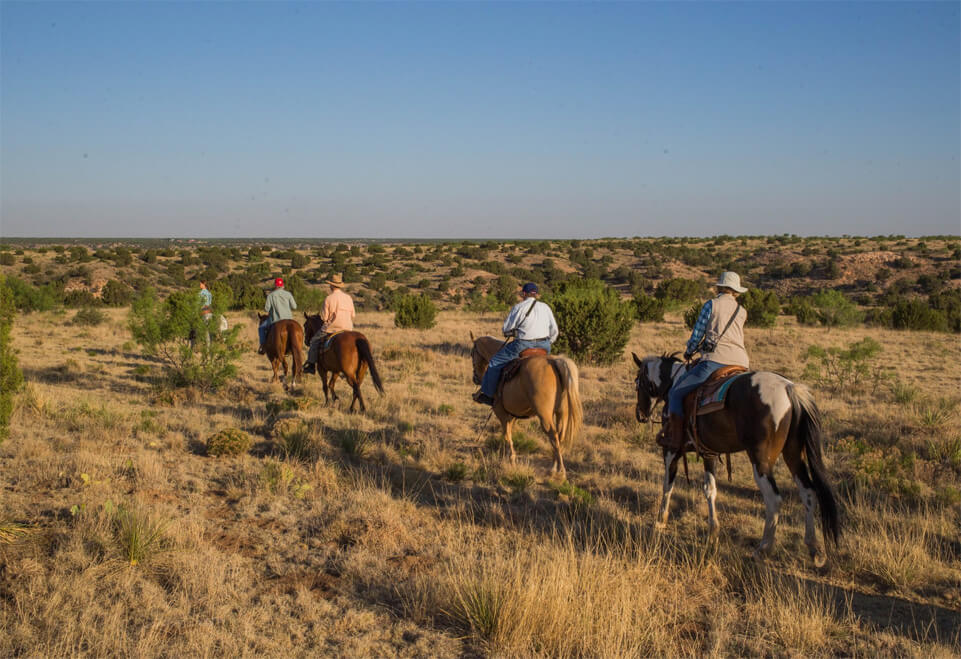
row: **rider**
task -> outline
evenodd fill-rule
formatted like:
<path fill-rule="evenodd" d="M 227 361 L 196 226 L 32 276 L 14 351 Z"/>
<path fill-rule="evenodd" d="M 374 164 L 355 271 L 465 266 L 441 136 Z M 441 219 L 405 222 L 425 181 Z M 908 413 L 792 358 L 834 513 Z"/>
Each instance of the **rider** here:
<path fill-rule="evenodd" d="M 713 372 L 726 365 L 749 366 L 749 360 L 743 341 L 743 326 L 748 314 L 737 300 L 737 295 L 747 291 L 740 284 L 740 276 L 733 272 L 724 272 L 716 284 L 718 295 L 704 304 L 695 324 L 684 355 L 685 361 L 689 361 L 695 352 L 701 351 L 701 358 L 694 367 L 674 383 L 669 395 L 669 420 L 668 431 L 660 441 L 664 447 L 676 453 L 683 448 L 685 441 L 684 437 L 683 406 L 684 397 L 705 382 Z"/>
<path fill-rule="evenodd" d="M 537 299 L 539 295 L 538 286 L 533 283 L 525 283 L 519 294 L 521 301 L 512 308 L 502 327 L 503 335 L 509 339 L 490 360 L 482 380 L 481 389 L 473 395 L 473 400 L 479 403 L 492 405 L 501 372 L 506 364 L 517 358 L 524 349 L 541 348 L 550 353 L 552 343 L 557 339 L 559 331 L 554 315 L 550 307 Z"/>
<path fill-rule="evenodd" d="M 201 311 L 204 321 L 209 322 L 213 315 L 212 308 L 212 293 L 208 288 L 205 280 L 200 280 L 199 283 L 200 288 L 199 295 L 201 302 Z"/>
<path fill-rule="evenodd" d="M 352 299 L 343 289 L 344 284 L 341 273 L 335 273 L 328 282 L 331 293 L 325 298 L 320 316 L 323 323 L 321 330 L 315 333 L 311 340 L 307 361 L 304 366 L 304 373 L 314 373 L 319 356 L 320 349 L 327 337 L 336 332 L 352 330 L 355 311 Z"/>
<path fill-rule="evenodd" d="M 275 278 L 275 289 L 267 295 L 264 310 L 269 316 L 261 322 L 258 329 L 260 342 L 259 354 L 264 354 L 266 341 L 270 326 L 278 321 L 286 319 L 293 319 L 292 310 L 297 308 L 294 298 L 284 287 L 284 282 L 282 278 Z"/>

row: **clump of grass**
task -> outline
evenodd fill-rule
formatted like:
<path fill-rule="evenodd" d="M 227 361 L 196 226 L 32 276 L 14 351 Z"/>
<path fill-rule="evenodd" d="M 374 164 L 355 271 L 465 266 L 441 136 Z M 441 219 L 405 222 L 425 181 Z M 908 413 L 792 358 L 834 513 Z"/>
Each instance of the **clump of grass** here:
<path fill-rule="evenodd" d="M 371 440 L 369 434 L 357 429 L 347 429 L 337 433 L 338 444 L 343 451 L 348 455 L 355 458 L 362 458 L 367 454 L 371 447 Z"/>
<path fill-rule="evenodd" d="M 398 432 L 403 435 L 408 434 L 412 432 L 414 428 L 414 424 L 408 421 L 398 421 L 397 426 Z"/>
<path fill-rule="evenodd" d="M 913 402 L 918 396 L 920 392 L 916 387 L 903 383 L 899 380 L 895 380 L 890 385 L 893 398 L 898 404 L 907 405 Z"/>
<path fill-rule="evenodd" d="M 310 484 L 298 476 L 296 471 L 285 463 L 272 460 L 268 460 L 264 464 L 258 477 L 258 481 L 263 488 L 274 494 L 289 493 L 298 498 L 304 498 L 312 488 Z"/>
<path fill-rule="evenodd" d="M 170 548 L 170 542 L 166 535 L 166 530 L 169 524 L 166 520 L 152 515 L 145 510 L 131 509 L 122 506 L 117 508 L 113 518 L 113 523 L 115 535 L 121 554 L 126 561 L 133 566 L 147 562 Z"/>
<path fill-rule="evenodd" d="M 216 433 L 208 438 L 206 448 L 207 455 L 218 457 L 223 456 L 233 456 L 243 454 L 250 450 L 253 442 L 250 436 L 241 430 L 234 428 L 227 428 Z"/>
<path fill-rule="evenodd" d="M 920 423 L 924 428 L 933 430 L 942 427 L 953 415 L 957 406 L 956 402 L 943 397 L 936 400 L 928 399 L 923 399 L 916 403 L 915 408 Z"/>
<path fill-rule="evenodd" d="M 469 467 L 464 462 L 455 462 L 447 467 L 444 472 L 444 477 L 453 482 L 458 482 L 464 480 L 469 475 L 470 471 Z"/>
<path fill-rule="evenodd" d="M 300 411 L 309 408 L 313 403 L 312 399 L 293 397 L 278 399 L 268 401 L 266 405 L 267 417 L 277 417 L 287 412 L 291 412 Z"/>
<path fill-rule="evenodd" d="M 32 530 L 30 527 L 24 524 L 8 520 L 0 519 L 0 544 L 12 544 L 27 536 Z"/>
<path fill-rule="evenodd" d="M 305 462 L 315 461 L 321 455 L 317 435 L 307 423 L 301 421 L 293 426 L 280 431 L 279 435 L 283 448 L 285 456 L 292 459 Z"/>
<path fill-rule="evenodd" d="M 513 471 L 504 474 L 500 479 L 502 483 L 516 494 L 522 493 L 530 488 L 535 482 L 533 475 L 526 471 Z"/>
<path fill-rule="evenodd" d="M 550 483 L 550 486 L 561 496 L 568 498 L 576 504 L 583 505 L 591 505 L 594 501 L 594 497 L 588 491 L 578 487 L 567 481 L 560 483 Z"/>
<path fill-rule="evenodd" d="M 437 409 L 437 414 L 443 416 L 449 416 L 453 415 L 455 410 L 453 406 L 448 404 L 441 404 Z"/>
<path fill-rule="evenodd" d="M 539 443 L 534 439 L 521 432 L 514 432 L 512 435 L 513 444 L 516 452 L 520 454 L 533 454 L 539 451 Z"/>

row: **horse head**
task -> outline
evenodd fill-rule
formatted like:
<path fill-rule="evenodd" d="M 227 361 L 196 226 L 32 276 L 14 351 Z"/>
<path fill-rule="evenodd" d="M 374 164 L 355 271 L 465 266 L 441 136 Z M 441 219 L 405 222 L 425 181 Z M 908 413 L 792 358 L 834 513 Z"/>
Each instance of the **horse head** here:
<path fill-rule="evenodd" d="M 673 383 L 676 372 L 675 366 L 682 362 L 676 355 L 648 356 L 642 359 L 632 352 L 633 359 L 638 368 L 638 372 L 635 380 L 636 398 L 635 417 L 642 424 L 649 420 L 655 401 L 665 399 Z"/>
<path fill-rule="evenodd" d="M 304 320 L 304 337 L 305 345 L 309 345 L 313 336 L 321 329 L 323 323 L 319 314 L 311 315 L 304 311 L 305 322 Z"/>
<path fill-rule="evenodd" d="M 490 358 L 503 343 L 489 336 L 475 337 L 472 332 L 470 334 L 472 342 L 471 355 L 474 384 L 480 385 L 482 380 L 483 375 L 487 368 Z M 497 345 L 491 353 L 489 344 L 497 343 Z"/>

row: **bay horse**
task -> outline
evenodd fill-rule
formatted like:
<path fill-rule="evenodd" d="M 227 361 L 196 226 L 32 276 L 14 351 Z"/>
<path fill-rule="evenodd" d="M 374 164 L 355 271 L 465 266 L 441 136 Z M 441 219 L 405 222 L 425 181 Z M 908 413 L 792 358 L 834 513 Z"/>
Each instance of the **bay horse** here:
<path fill-rule="evenodd" d="M 292 375 L 289 387 L 295 386 L 297 380 L 302 378 L 303 368 L 303 356 L 302 352 L 303 332 L 300 326 L 295 320 L 283 319 L 272 324 L 268 332 L 264 347 L 265 353 L 273 368 L 273 376 L 271 383 L 278 382 L 278 371 L 282 365 L 283 375 L 282 380 L 285 389 L 288 389 L 287 377 L 288 369 L 286 355 L 291 353 L 292 361 Z M 261 322 L 267 319 L 267 315 L 257 313 Z"/>
<path fill-rule="evenodd" d="M 564 356 L 550 356 L 540 355 L 524 358 L 517 375 L 503 385 L 499 397 L 494 401 L 493 412 L 501 423 L 505 441 L 509 447 L 511 463 L 516 463 L 516 455 L 512 439 L 513 426 L 517 419 L 538 416 L 542 430 L 549 436 L 553 452 L 552 476 L 558 473 L 566 481 L 566 472 L 561 453 L 561 444 L 572 442 L 582 422 L 583 414 L 579 391 L 579 378 L 577 366 L 572 360 Z M 490 336 L 474 337 L 471 332 L 472 347 L 471 352 L 474 383 L 479 385 L 489 361 L 505 342 Z"/>
<path fill-rule="evenodd" d="M 381 379 L 375 365 L 368 339 L 362 333 L 354 331 L 342 331 L 332 337 L 329 348 L 320 352 L 316 369 L 322 381 L 326 405 L 332 400 L 336 402 L 338 398 L 334 389 L 338 375 L 342 374 L 351 386 L 353 391 L 353 396 L 349 409 L 350 413 L 354 411 L 355 404 L 359 402 L 361 412 L 367 411 L 360 387 L 368 368 L 375 387 L 382 395 L 384 391 Z M 323 322 L 319 314 L 311 315 L 305 313 L 304 330 L 305 345 L 309 345 L 312 338 L 321 329 Z M 327 372 L 331 374 L 328 382 Z"/>
<path fill-rule="evenodd" d="M 796 384 L 773 372 L 757 371 L 744 374 L 731 383 L 722 409 L 696 417 L 698 451 L 704 459 L 705 478 L 703 487 L 708 505 L 708 520 L 711 536 L 716 538 L 718 526 L 715 504 L 716 492 L 716 457 L 745 450 L 752 464 L 754 479 L 764 499 L 766 510 L 765 525 L 762 538 L 755 551 L 755 557 L 769 552 L 773 544 L 782 497 L 773 476 L 773 469 L 779 455 L 783 458 L 797 485 L 806 513 L 804 540 L 817 567 L 822 567 L 826 560 L 823 546 L 817 540 L 814 518 L 815 504 L 819 507 L 823 535 L 837 545 L 841 532 L 839 507 L 822 458 L 820 413 L 808 388 L 802 384 Z M 654 401 L 666 402 L 671 386 L 686 370 L 685 364 L 675 356 L 649 356 L 642 359 L 632 353 L 638 372 L 635 382 L 637 399 L 635 414 L 640 423 L 648 421 Z M 662 498 L 656 526 L 661 529 L 666 525 L 678 460 L 684 452 L 675 453 L 665 448 L 663 454 L 665 469 Z"/>

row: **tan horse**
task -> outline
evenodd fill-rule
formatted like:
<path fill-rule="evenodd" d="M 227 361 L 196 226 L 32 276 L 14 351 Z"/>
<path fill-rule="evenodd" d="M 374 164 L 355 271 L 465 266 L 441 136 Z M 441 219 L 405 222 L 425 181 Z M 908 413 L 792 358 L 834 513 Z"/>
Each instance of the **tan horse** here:
<path fill-rule="evenodd" d="M 512 439 L 512 428 L 518 418 L 538 417 L 542 429 L 549 437 L 553 451 L 552 475 L 558 473 L 566 481 L 566 472 L 561 453 L 561 443 L 571 444 L 582 422 L 583 413 L 579 393 L 578 368 L 572 360 L 563 356 L 542 356 L 526 357 L 516 376 L 503 386 L 500 397 L 494 402 L 493 411 L 501 423 L 506 443 L 509 447 L 511 462 L 515 463 L 516 455 Z M 471 333 L 473 374 L 474 384 L 479 384 L 490 360 L 504 342 L 489 335 L 476 338 Z"/>
<path fill-rule="evenodd" d="M 292 320 L 281 320 L 272 324 L 269 330 L 265 344 L 265 353 L 272 365 L 273 373 L 272 383 L 276 383 L 278 379 L 278 370 L 282 367 L 284 388 L 288 390 L 287 376 L 288 370 L 286 355 L 291 354 L 293 372 L 289 387 L 295 386 L 297 380 L 302 378 L 303 368 L 303 355 L 302 351 L 303 339 L 303 330 L 297 322 Z M 258 314 L 261 322 L 269 316 L 262 314 Z"/>

